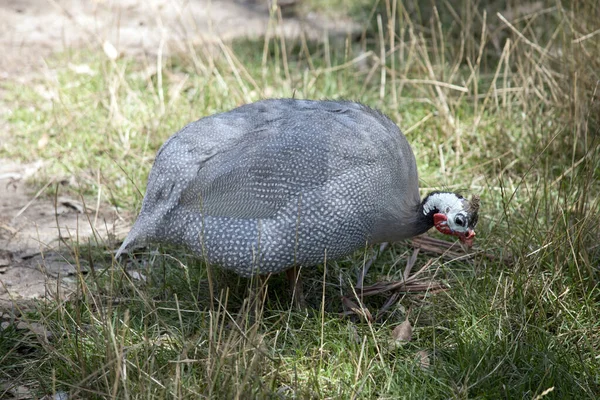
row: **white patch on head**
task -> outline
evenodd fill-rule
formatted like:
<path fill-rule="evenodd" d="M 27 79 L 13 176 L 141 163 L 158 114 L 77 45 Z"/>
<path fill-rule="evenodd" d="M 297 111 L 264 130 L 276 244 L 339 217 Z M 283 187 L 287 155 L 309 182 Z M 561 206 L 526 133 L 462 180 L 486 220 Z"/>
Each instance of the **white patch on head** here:
<path fill-rule="evenodd" d="M 433 209 L 437 209 L 441 213 L 446 214 L 451 211 L 455 211 L 456 212 L 464 210 L 463 199 L 460 199 L 456 194 L 452 193 L 441 192 L 430 195 L 423 207 L 423 211 L 425 215 L 429 214 Z"/>
<path fill-rule="evenodd" d="M 423 211 L 425 215 L 429 214 L 433 209 L 440 213 L 446 215 L 449 228 L 454 231 L 461 232 L 466 232 L 468 229 L 468 213 L 465 209 L 465 199 L 458 197 L 455 193 L 442 192 L 440 193 L 435 193 L 429 196 L 426 202 L 423 206 Z M 457 223 L 457 219 L 464 221 L 462 226 Z"/>

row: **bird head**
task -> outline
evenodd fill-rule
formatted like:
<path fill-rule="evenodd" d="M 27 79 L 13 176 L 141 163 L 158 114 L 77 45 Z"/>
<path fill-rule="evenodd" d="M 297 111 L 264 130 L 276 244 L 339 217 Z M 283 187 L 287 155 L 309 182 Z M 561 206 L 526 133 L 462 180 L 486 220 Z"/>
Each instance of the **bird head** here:
<path fill-rule="evenodd" d="M 439 192 L 434 192 L 427 197 L 424 203 L 423 208 L 426 215 L 433 214 L 433 223 L 436 229 L 442 233 L 449 235 L 457 236 L 459 240 L 468 246 L 472 246 L 475 237 L 475 233 L 474 229 L 478 220 L 478 213 L 480 200 L 478 196 L 474 196 L 469 200 L 455 193 Z"/>

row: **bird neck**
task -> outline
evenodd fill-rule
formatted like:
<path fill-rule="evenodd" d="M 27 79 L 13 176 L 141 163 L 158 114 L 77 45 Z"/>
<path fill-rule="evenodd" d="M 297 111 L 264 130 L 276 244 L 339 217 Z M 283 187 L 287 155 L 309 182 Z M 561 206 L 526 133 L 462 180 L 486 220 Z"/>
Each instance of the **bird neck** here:
<path fill-rule="evenodd" d="M 377 223 L 370 241 L 374 243 L 385 241 L 395 241 L 412 237 L 425 233 L 434 226 L 434 214 L 439 213 L 445 213 L 449 206 L 451 209 L 455 202 L 460 202 L 462 198 L 454 193 L 448 192 L 436 192 L 429 193 L 421 202 L 414 204 L 404 204 L 399 208 L 383 214 Z"/>
<path fill-rule="evenodd" d="M 426 232 L 434 226 L 434 220 L 433 216 L 438 210 L 437 208 L 433 208 L 428 205 L 425 198 L 418 206 L 414 217 L 414 226 L 415 236 Z"/>
<path fill-rule="evenodd" d="M 413 237 L 421 234 L 427 231 L 434 226 L 433 219 L 433 211 L 430 216 L 423 213 L 424 202 L 417 202 L 410 204 L 406 204 L 398 209 L 391 210 L 387 213 L 381 215 L 379 220 L 377 221 L 376 226 L 370 241 L 373 243 L 386 242 L 392 242 Z"/>

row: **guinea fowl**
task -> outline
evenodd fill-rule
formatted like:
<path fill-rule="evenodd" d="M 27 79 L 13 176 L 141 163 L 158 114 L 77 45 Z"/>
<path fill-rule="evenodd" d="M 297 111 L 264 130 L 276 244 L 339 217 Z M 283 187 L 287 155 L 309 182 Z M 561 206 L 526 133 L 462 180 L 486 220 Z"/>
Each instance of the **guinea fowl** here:
<path fill-rule="evenodd" d="M 184 245 L 208 262 L 247 276 L 280 272 L 296 266 L 308 267 L 347 255 L 369 243 L 389 242 L 420 235 L 435 226 L 440 232 L 458 237 L 463 242 L 471 246 L 478 217 L 478 199 L 468 200 L 452 192 L 432 192 L 421 201 L 415 157 L 405 137 L 391 120 L 380 112 L 356 102 L 274 99 L 248 104 L 227 112 L 206 117 L 188 125 L 168 139 L 160 149 L 150 173 L 141 211 L 132 229 L 117 252 L 117 257 L 126 249 L 151 242 L 165 242 Z"/>

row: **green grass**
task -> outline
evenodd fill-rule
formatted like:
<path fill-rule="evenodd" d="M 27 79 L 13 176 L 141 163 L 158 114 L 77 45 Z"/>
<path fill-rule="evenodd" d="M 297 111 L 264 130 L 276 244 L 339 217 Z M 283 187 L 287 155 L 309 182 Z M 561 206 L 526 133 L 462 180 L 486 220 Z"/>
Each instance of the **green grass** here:
<path fill-rule="evenodd" d="M 20 319 L 43 324 L 54 336 L 48 341 L 12 328 L 0 331 L 0 380 L 29 386 L 40 396 L 60 389 L 75 398 L 255 398 L 597 398 L 600 394 L 600 252 L 598 228 L 600 213 L 600 142 L 598 97 L 600 34 L 578 43 L 572 41 L 599 28 L 598 22 L 587 16 L 599 10 L 593 1 L 574 5 L 551 2 L 545 12 L 526 17 L 501 32 L 507 47 L 495 49 L 490 31 L 481 39 L 482 18 L 455 20 L 442 3 L 443 24 L 430 12 L 420 14 L 397 5 L 397 14 L 383 16 L 396 22 L 393 52 L 389 32 L 382 32 L 386 52 L 386 73 L 381 75 L 379 32 L 369 31 L 364 42 L 345 46 L 285 42 L 241 41 L 220 49 L 172 56 L 157 71 L 156 60 L 125 58 L 112 62 L 96 49 L 61 54 L 48 61 L 57 78 L 20 86 L 3 83 L 11 140 L 0 147 L 0 156 L 26 161 L 47 160 L 46 178 L 31 183 L 40 187 L 53 177 L 74 177 L 79 186 L 61 189 L 96 198 L 123 211 L 138 211 L 154 154 L 165 139 L 191 120 L 266 97 L 355 99 L 386 112 L 406 132 L 417 157 L 423 189 L 457 188 L 483 197 L 477 244 L 482 252 L 471 261 L 435 259 L 427 274 L 451 288 L 437 294 L 407 294 L 375 324 L 341 317 L 340 294 L 349 292 L 358 267 L 376 251 L 367 248 L 353 256 L 304 271 L 308 312 L 294 310 L 283 276 L 270 277 L 265 300 L 247 295 L 258 283 L 207 266 L 179 248 L 144 254 L 130 262 L 148 281 L 131 280 L 109 255 L 115 243 L 73 244 L 69 249 L 71 261 L 91 271 L 79 281 L 77 293 L 66 301 L 41 303 Z M 411 248 L 400 242 L 382 253 L 366 280 L 400 279 Z M 400 347 L 390 345 L 391 330 L 408 316 L 414 328 L 413 340 Z M 94 74 L 76 74 L 67 64 L 88 65 Z M 428 353 L 430 368 L 419 366 L 419 351 Z M 374 310 L 386 300 L 381 295 L 366 302 Z M 423 266 L 432 256 L 421 252 L 416 266 Z M 502 23 L 489 14 L 488 24 Z"/>

